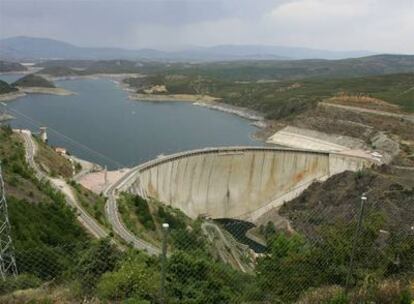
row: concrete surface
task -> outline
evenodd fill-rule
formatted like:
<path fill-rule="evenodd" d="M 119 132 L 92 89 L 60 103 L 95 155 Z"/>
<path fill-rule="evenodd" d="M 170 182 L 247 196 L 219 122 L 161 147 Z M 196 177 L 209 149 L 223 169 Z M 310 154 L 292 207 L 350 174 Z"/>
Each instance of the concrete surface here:
<path fill-rule="evenodd" d="M 126 191 L 146 197 L 151 197 L 181 210 L 189 216 L 195 218 L 200 215 L 215 218 L 233 218 L 254 221 L 269 210 L 282 204 L 296 197 L 314 181 L 327 179 L 331 175 L 348 170 L 355 171 L 370 165 L 374 161 L 370 154 L 362 152 L 346 154 L 264 147 L 231 147 L 227 148 L 212 148 L 175 154 L 154 160 L 141 165 L 132 170 L 117 187 L 117 191 Z"/>
<path fill-rule="evenodd" d="M 313 130 L 299 128 L 291 126 L 287 126 L 270 137 L 268 138 L 267 142 L 273 144 L 279 145 L 287 147 L 311 150 L 336 152 L 351 149 L 366 149 L 367 147 L 365 143 L 361 140 L 347 136 L 333 135 Z"/>

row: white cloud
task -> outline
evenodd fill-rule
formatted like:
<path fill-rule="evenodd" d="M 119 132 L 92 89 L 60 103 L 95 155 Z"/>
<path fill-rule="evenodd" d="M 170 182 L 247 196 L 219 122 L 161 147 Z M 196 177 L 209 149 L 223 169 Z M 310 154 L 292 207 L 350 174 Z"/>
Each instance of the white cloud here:
<path fill-rule="evenodd" d="M 313 21 L 323 18 L 329 17 L 330 18 L 354 18 L 368 13 L 373 1 L 349 1 L 327 0 L 300 0 L 284 4 L 272 10 L 270 14 L 273 18 L 279 18 L 302 22 Z"/>
<path fill-rule="evenodd" d="M 280 5 L 264 16 L 265 27 L 272 28 L 278 31 L 277 39 L 283 44 L 335 49 L 366 49 L 389 52 L 414 52 L 414 1 L 410 0 L 406 1 L 368 0 L 297 0 Z"/>
<path fill-rule="evenodd" d="M 89 1 L 76 1 L 72 6 L 63 8 L 50 0 L 24 0 L 25 5 L 19 5 L 13 0 L 0 0 L 0 36 L 27 35 L 52 37 L 83 45 L 115 46 L 132 48 L 141 47 L 178 47 L 182 45 L 253 44 L 287 45 L 342 50 L 361 49 L 385 52 L 399 52 L 414 53 L 414 0 L 244 0 L 154 1 L 123 1 L 105 0 L 112 10 L 98 9 Z"/>

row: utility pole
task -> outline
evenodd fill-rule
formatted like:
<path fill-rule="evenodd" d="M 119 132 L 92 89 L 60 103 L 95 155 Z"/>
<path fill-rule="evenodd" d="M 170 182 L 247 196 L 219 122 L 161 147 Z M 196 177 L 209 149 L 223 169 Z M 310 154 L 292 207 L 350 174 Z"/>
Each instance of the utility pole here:
<path fill-rule="evenodd" d="M 15 277 L 17 274 L 17 268 L 15 259 L 14 254 L 14 250 L 11 237 L 10 230 L 11 230 L 8 215 L 7 203 L 5 195 L 5 191 L 4 182 L 2 176 L 1 165 L 0 161 L 0 277 L 4 280 L 9 276 Z"/>

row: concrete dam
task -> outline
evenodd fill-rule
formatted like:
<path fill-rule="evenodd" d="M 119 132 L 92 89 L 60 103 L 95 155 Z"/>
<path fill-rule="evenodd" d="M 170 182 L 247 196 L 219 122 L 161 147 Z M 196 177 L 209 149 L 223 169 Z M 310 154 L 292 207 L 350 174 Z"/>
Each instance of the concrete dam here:
<path fill-rule="evenodd" d="M 224 148 L 211 148 L 180 153 L 162 157 L 137 166 L 125 181 L 118 187 L 118 191 L 125 191 L 140 195 L 146 198 L 153 198 L 161 202 L 181 210 L 190 217 L 195 218 L 200 215 L 215 218 L 229 218 L 247 220 L 252 222 L 272 208 L 277 207 L 297 196 L 315 181 L 322 181 L 333 175 L 347 170 L 356 171 L 371 165 L 372 161 L 367 157 L 335 153 L 266 147 L 228 147 Z"/>

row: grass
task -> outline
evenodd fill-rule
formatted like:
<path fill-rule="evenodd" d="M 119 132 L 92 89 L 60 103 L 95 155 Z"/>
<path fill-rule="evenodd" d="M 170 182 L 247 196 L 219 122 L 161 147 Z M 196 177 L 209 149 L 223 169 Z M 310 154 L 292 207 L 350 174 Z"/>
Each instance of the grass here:
<path fill-rule="evenodd" d="M 161 237 L 161 228 L 159 223 L 157 223 L 155 216 L 152 215 L 156 213 L 157 209 L 155 203 L 148 204 L 146 201 L 148 208 L 148 212 L 145 216 L 139 213 L 140 209 L 134 202 L 136 197 L 127 193 L 122 193 L 118 201 L 118 206 L 121 217 L 127 228 L 139 237 L 149 242 L 158 246 L 160 245 Z M 154 226 L 154 229 L 148 229 L 148 222 L 152 222 Z M 143 217 L 146 217 L 145 221 L 143 221 Z"/>
<path fill-rule="evenodd" d="M 196 229 L 196 221 L 193 221 L 185 215 L 180 210 L 172 208 L 154 200 L 148 201 L 138 196 L 127 193 L 122 193 L 118 201 L 119 211 L 122 219 L 128 229 L 138 236 L 151 243 L 159 246 L 162 238 L 162 223 L 169 223 L 170 227 L 169 230 L 175 247 L 179 246 L 181 242 L 185 243 L 184 246 L 190 244 L 194 236 L 187 232 L 187 226 L 192 226 L 193 229 Z"/>
<path fill-rule="evenodd" d="M 106 199 L 103 197 L 93 192 L 79 184 L 73 181 L 69 182 L 73 188 L 80 203 L 82 207 L 102 225 L 108 228 L 111 228 L 111 224 L 108 221 L 105 215 L 105 209 Z"/>
<path fill-rule="evenodd" d="M 72 165 L 68 159 L 60 155 L 54 151 L 51 147 L 47 145 L 37 138 L 36 139 L 38 150 L 36 154 L 35 160 L 39 165 L 41 169 L 53 177 L 60 176 L 65 177 L 63 178 L 68 178 L 72 177 L 73 173 Z"/>
<path fill-rule="evenodd" d="M 46 202 L 52 202 L 49 196 L 42 192 L 34 181 L 33 172 L 26 166 L 24 146 L 22 140 L 18 135 L 13 133 L 9 127 L 4 126 L 0 128 L 0 159 L 2 163 L 3 176 L 7 195 L 15 197 L 18 199 L 23 199 L 29 202 L 37 202 L 41 201 Z"/>

